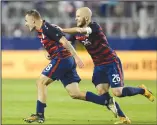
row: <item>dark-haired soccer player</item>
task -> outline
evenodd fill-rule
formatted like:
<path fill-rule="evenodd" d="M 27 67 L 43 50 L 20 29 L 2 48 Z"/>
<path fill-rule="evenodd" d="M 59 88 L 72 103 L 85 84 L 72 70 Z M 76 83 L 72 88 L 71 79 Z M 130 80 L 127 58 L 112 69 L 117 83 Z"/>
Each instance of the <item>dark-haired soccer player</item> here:
<path fill-rule="evenodd" d="M 90 55 L 95 65 L 94 70 L 92 81 L 96 87 L 98 91 L 99 95 L 104 95 L 109 96 L 108 90 L 110 85 L 114 95 L 118 97 L 133 96 L 139 94 L 143 95 L 151 101 L 154 101 L 154 97 L 150 91 L 143 85 L 139 86 L 138 88 L 134 87 L 124 87 L 123 73 L 122 69 L 122 65 L 120 60 L 113 49 L 109 46 L 108 42 L 105 35 L 104 34 L 101 27 L 98 23 L 92 21 L 91 16 L 92 18 L 92 13 L 90 9 L 87 7 L 81 7 L 83 8 L 79 8 L 76 12 L 76 17 L 77 27 L 64 29 L 60 28 L 60 30 L 61 30 L 65 33 L 73 34 L 71 38 L 73 38 L 68 41 L 72 41 L 77 40 L 81 42 L 83 44 Z M 129 124 L 130 120 L 126 117 L 120 109 L 117 103 L 116 104 L 118 110 L 118 114 L 120 118 L 120 123 L 125 123 Z"/>
<path fill-rule="evenodd" d="M 42 19 L 38 11 L 34 10 L 31 10 L 26 13 L 25 18 L 25 24 L 29 29 L 31 31 L 36 30 L 43 46 L 49 54 L 50 62 L 47 66 L 42 72 L 37 82 L 38 97 L 37 98 L 36 113 L 31 115 L 30 117 L 24 119 L 25 121 L 30 123 L 33 122 L 43 123 L 45 120 L 44 113 L 44 109 L 46 106 L 47 90 L 47 85 L 56 80 L 60 80 L 69 94 L 73 99 L 78 99 L 87 101 L 95 103 L 101 105 L 105 106 L 104 105 L 108 106 L 109 109 L 116 111 L 116 108 L 114 100 L 112 97 L 108 97 L 104 99 L 104 96 L 98 96 L 91 92 L 83 92 L 79 90 L 78 84 L 81 80 L 76 71 L 76 63 L 81 68 L 84 66 L 81 60 L 73 47 L 69 42 L 64 36 L 62 32 L 59 29 Z"/>

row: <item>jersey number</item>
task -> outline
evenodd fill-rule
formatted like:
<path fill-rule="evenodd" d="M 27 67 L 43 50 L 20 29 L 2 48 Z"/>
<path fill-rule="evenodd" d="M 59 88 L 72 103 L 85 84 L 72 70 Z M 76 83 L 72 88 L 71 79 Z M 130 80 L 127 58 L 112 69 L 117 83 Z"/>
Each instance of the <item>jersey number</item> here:
<path fill-rule="evenodd" d="M 52 66 L 52 64 L 50 64 L 44 69 L 47 71 L 49 71 Z"/>
<path fill-rule="evenodd" d="M 119 74 L 112 74 L 113 78 L 112 77 L 112 82 L 116 83 L 121 81 L 120 80 Z"/>

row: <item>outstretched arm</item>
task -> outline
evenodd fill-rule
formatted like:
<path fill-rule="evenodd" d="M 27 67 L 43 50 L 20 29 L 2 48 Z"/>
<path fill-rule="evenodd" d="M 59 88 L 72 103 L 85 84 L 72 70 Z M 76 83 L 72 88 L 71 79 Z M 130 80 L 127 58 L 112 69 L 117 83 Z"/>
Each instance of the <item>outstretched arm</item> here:
<path fill-rule="evenodd" d="M 92 33 L 92 29 L 89 27 L 83 28 L 77 27 L 73 27 L 75 28 L 66 28 L 64 29 L 60 28 L 61 31 L 65 33 L 72 34 L 77 33 L 90 34 Z"/>
<path fill-rule="evenodd" d="M 82 61 L 78 55 L 77 54 L 77 53 L 69 41 L 63 36 L 62 36 L 59 42 L 62 43 L 65 48 L 70 51 L 73 56 L 74 57 L 76 62 L 79 67 L 79 68 L 83 68 L 84 66 L 83 62 Z"/>

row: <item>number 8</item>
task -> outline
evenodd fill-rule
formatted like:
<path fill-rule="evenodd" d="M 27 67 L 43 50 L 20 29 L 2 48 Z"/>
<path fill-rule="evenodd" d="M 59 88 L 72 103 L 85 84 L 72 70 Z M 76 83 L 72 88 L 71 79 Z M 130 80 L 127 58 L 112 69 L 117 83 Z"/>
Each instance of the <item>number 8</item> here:
<path fill-rule="evenodd" d="M 46 68 L 46 70 L 50 70 L 50 69 L 52 66 L 52 64 L 49 64 Z"/>

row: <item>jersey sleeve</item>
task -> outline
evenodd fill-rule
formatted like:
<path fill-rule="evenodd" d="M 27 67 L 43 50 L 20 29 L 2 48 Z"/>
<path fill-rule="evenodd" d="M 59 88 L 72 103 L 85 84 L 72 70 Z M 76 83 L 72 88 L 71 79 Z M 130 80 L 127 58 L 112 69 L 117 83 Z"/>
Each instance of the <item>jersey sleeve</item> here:
<path fill-rule="evenodd" d="M 60 40 L 62 36 L 66 36 L 61 32 L 61 30 L 49 24 L 45 24 L 44 32 L 43 32 L 50 40 L 59 41 Z"/>
<path fill-rule="evenodd" d="M 93 24 L 92 22 L 89 26 L 91 29 L 93 34 L 94 33 L 99 32 L 101 29 L 102 31 L 102 29 L 98 23 L 94 22 Z"/>

